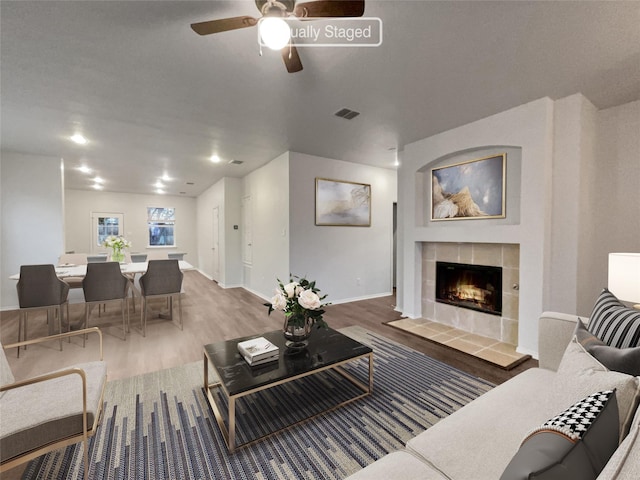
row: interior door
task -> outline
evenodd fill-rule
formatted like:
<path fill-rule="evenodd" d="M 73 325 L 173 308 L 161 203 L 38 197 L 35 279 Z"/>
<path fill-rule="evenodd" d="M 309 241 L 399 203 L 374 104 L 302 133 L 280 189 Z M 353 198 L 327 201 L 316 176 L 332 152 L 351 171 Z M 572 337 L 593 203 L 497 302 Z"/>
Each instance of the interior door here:
<path fill-rule="evenodd" d="M 91 243 L 90 252 L 93 253 L 104 252 L 105 248 L 101 246 L 103 242 L 109 235 L 118 236 L 124 236 L 124 216 L 122 213 L 104 212 L 91 212 Z"/>
<path fill-rule="evenodd" d="M 212 257 L 211 274 L 214 281 L 219 282 L 220 278 L 219 265 L 220 256 L 219 249 L 219 207 L 217 206 L 213 208 L 212 219 Z"/>

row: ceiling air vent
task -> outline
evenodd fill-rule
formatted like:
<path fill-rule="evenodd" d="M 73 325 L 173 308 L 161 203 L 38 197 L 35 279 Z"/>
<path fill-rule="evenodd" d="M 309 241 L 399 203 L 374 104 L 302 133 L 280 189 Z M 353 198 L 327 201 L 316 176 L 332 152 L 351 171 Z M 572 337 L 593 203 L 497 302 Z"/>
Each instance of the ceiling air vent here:
<path fill-rule="evenodd" d="M 229 161 L 229 164 L 234 165 L 240 165 L 244 163 L 243 161 L 232 159 L 233 160 Z"/>
<path fill-rule="evenodd" d="M 348 120 L 350 120 L 356 117 L 356 116 L 360 115 L 360 112 L 355 111 L 345 108 L 342 109 L 335 113 L 336 116 L 344 118 Z"/>

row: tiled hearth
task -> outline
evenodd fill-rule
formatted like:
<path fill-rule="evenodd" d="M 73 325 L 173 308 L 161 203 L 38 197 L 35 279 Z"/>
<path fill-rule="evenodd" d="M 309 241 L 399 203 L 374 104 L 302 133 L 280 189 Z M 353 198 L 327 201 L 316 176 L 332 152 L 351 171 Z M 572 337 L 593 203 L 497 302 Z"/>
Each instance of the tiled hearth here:
<path fill-rule="evenodd" d="M 464 332 L 460 335 L 456 335 L 462 342 L 466 333 L 513 346 L 513 352 L 518 342 L 519 278 L 519 245 L 513 244 L 483 243 L 424 242 L 422 252 L 422 318 L 422 322 L 434 322 L 429 328 L 440 328 L 437 324 Z M 503 267 L 502 292 L 502 312 L 500 316 L 467 309 L 435 301 L 435 267 L 436 261 Z M 464 348 L 471 349 L 471 345 Z"/>
<path fill-rule="evenodd" d="M 506 369 L 512 368 L 528 358 L 530 356 L 518 353 L 515 346 L 439 323 L 424 319 L 414 319 L 405 318 L 387 323 L 388 325 L 441 344 L 472 355 L 500 366 Z"/>

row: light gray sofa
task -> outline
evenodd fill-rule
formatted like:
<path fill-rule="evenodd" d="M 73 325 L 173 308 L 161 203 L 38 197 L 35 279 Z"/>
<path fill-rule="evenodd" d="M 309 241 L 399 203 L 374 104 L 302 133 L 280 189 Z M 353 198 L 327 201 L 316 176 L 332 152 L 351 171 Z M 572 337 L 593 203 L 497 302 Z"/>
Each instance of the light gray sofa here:
<path fill-rule="evenodd" d="M 608 370 L 588 355 L 572 337 L 578 316 L 546 312 L 539 318 L 539 368 L 529 369 L 493 389 L 409 441 L 404 449 L 389 454 L 349 477 L 349 480 L 410 479 L 499 480 L 528 433 L 581 399 L 600 390 L 616 389 L 620 426 L 619 441 L 622 441 L 600 474 L 597 480 L 640 480 L 640 411 L 637 407 L 640 396 L 640 378 Z"/>

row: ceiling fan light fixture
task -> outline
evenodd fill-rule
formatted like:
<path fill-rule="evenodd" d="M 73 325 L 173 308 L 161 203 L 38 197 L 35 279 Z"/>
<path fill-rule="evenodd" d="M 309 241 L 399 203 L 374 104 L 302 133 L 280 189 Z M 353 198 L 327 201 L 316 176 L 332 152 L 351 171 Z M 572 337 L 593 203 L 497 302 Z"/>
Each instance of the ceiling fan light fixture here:
<path fill-rule="evenodd" d="M 88 141 L 83 135 L 79 133 L 76 133 L 70 137 L 70 140 L 79 145 L 85 145 L 89 142 Z"/>
<path fill-rule="evenodd" d="M 273 50 L 280 50 L 286 46 L 289 42 L 291 34 L 289 26 L 282 18 L 272 17 L 261 18 L 259 22 L 259 34 L 263 44 Z"/>

